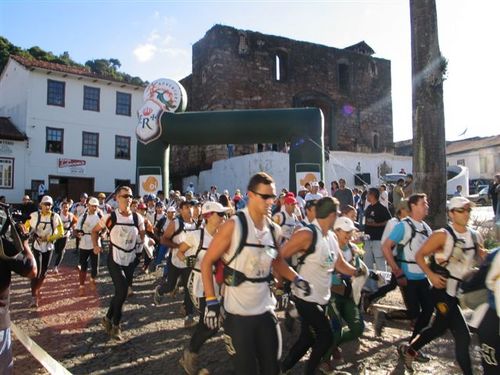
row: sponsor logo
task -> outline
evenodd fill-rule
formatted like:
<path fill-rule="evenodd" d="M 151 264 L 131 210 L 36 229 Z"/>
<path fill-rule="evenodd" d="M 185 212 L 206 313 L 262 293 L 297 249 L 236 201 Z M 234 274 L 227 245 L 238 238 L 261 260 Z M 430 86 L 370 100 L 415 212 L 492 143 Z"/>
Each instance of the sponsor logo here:
<path fill-rule="evenodd" d="M 143 96 L 144 104 L 138 112 L 138 123 L 136 129 L 136 134 L 140 142 L 147 144 L 160 138 L 162 133 L 161 116 L 163 112 L 181 112 L 185 110 L 187 102 L 187 96 L 183 87 L 176 81 L 168 79 L 159 79 L 150 83 L 146 88 Z"/>

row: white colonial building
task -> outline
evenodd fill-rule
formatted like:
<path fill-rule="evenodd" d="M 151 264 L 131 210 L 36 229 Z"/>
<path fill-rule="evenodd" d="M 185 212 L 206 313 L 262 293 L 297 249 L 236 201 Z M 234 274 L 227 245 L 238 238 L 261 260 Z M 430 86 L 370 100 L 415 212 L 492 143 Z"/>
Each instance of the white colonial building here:
<path fill-rule="evenodd" d="M 91 194 L 102 191 L 111 193 L 117 185 L 124 183 L 134 183 L 136 178 L 136 146 L 135 129 L 137 121 L 136 111 L 142 106 L 143 87 L 125 83 L 93 74 L 80 67 L 73 67 L 15 56 L 11 56 L 0 77 L 0 195 L 5 195 L 8 202 L 20 202 L 23 194 L 28 193 L 36 194 L 37 187 L 43 181 L 53 198 L 69 196 L 75 200 L 83 191 Z"/>

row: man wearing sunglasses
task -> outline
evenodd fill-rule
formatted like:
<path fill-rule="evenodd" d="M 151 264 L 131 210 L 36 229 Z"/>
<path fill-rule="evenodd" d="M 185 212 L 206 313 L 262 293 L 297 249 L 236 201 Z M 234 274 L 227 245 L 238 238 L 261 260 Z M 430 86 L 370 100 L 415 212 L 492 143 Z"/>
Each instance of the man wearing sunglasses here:
<path fill-rule="evenodd" d="M 211 243 L 201 265 L 201 270 L 206 302 L 204 323 L 213 330 L 220 326 L 220 303 L 215 291 L 213 277 L 213 266 L 220 258 L 224 263 L 224 309 L 226 313 L 224 321 L 224 338 L 227 350 L 232 358 L 235 372 L 242 375 L 269 374 L 279 374 L 278 361 L 281 355 L 281 335 L 277 319 L 274 313 L 276 300 L 269 287 L 272 276 L 271 272 L 288 280 L 293 280 L 295 285 L 306 294 L 311 294 L 310 284 L 292 270 L 279 255 L 276 244 L 280 229 L 269 217 L 270 211 L 276 196 L 276 189 L 272 177 L 262 171 L 251 178 L 248 185 L 248 203 L 246 207 L 223 224 Z"/>
<path fill-rule="evenodd" d="M 94 254 L 102 253 L 102 249 L 98 241 L 100 234 L 103 229 L 107 229 L 109 233 L 111 251 L 107 258 L 108 269 L 115 289 L 114 295 L 111 300 L 109 308 L 101 323 L 106 331 L 112 339 L 118 340 L 122 340 L 120 322 L 121 322 L 123 306 L 127 297 L 130 280 L 132 280 L 135 267 L 136 253 L 136 243 L 144 241 L 145 231 L 144 220 L 142 216 L 132 211 L 131 206 L 133 197 L 131 188 L 126 186 L 121 186 L 117 191 L 116 195 L 119 207 L 109 214 L 104 215 L 92 230 L 91 236 L 92 240 Z"/>
<path fill-rule="evenodd" d="M 482 247 L 482 240 L 479 233 L 469 228 L 468 224 L 473 203 L 464 197 L 452 197 L 448 207 L 448 214 L 451 224 L 445 228 L 434 232 L 417 252 L 415 260 L 428 277 L 433 286 L 431 290 L 432 303 L 434 303 L 436 316 L 431 325 L 421 331 L 419 335 L 412 340 L 409 345 L 402 345 L 397 349 L 403 358 L 408 369 L 412 369 L 412 364 L 419 350 L 428 343 L 441 336 L 449 329 L 455 340 L 455 347 L 456 359 L 463 373 L 469 375 L 473 374 L 469 352 L 470 336 L 467 324 L 464 319 L 456 295 L 463 277 L 472 270 L 477 257 L 484 258 L 486 253 Z M 427 264 L 425 257 L 431 257 L 431 263 Z"/>

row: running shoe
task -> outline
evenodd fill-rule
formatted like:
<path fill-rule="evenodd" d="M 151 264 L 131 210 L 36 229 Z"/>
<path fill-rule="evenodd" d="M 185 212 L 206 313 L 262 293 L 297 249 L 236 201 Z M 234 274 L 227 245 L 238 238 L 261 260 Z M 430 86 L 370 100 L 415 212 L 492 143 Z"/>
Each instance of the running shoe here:
<path fill-rule="evenodd" d="M 415 358 L 416 357 L 412 355 L 408 352 L 409 346 L 408 344 L 403 343 L 398 346 L 398 352 L 401 358 L 403 359 L 405 367 L 409 372 L 413 373 L 413 362 Z"/>
<path fill-rule="evenodd" d="M 161 304 L 161 300 L 162 296 L 160 293 L 160 285 L 158 285 L 155 289 L 153 298 L 155 305 L 159 305 Z"/>
<path fill-rule="evenodd" d="M 430 361 L 430 357 L 426 355 L 426 354 L 421 351 L 417 351 L 414 360 L 420 363 L 426 363 Z"/>
<path fill-rule="evenodd" d="M 106 316 L 104 316 L 101 320 L 101 324 L 105 330 L 105 332 L 109 335 L 111 334 L 112 324 L 111 320 Z"/>
<path fill-rule="evenodd" d="M 192 315 L 189 315 L 185 317 L 184 322 L 184 328 L 189 328 L 195 326 L 197 323 L 193 317 Z"/>
<path fill-rule="evenodd" d="M 374 315 L 374 321 L 373 323 L 375 334 L 377 337 L 381 336 L 382 332 L 386 322 L 386 313 L 380 310 L 377 310 Z"/>
<path fill-rule="evenodd" d="M 198 365 L 198 354 L 196 353 L 191 352 L 186 348 L 183 352 L 183 354 L 179 361 L 179 363 L 184 370 L 185 370 L 188 375 L 197 375 Z"/>
<path fill-rule="evenodd" d="M 29 307 L 35 308 L 38 307 L 39 303 L 38 297 L 37 296 L 33 296 L 32 295 L 31 300 Z"/>
<path fill-rule="evenodd" d="M 115 340 L 120 341 L 123 339 L 121 329 L 119 325 L 112 325 L 110 333 L 110 337 Z"/>

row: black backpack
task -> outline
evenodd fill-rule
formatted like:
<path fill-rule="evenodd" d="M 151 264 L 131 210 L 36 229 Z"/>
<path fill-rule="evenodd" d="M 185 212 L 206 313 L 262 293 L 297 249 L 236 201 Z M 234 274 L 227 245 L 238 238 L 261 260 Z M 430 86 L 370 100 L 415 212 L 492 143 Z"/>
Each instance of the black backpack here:
<path fill-rule="evenodd" d="M 314 253 L 316 244 L 317 242 L 317 233 L 316 228 L 314 224 L 309 224 L 305 226 L 308 228 L 312 231 L 313 236 L 312 241 L 310 245 L 306 250 L 298 259 L 297 271 L 305 262 L 307 257 L 312 254 Z"/>

